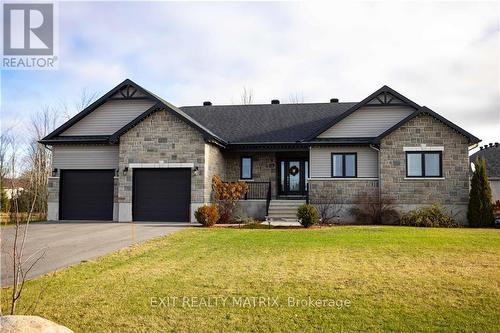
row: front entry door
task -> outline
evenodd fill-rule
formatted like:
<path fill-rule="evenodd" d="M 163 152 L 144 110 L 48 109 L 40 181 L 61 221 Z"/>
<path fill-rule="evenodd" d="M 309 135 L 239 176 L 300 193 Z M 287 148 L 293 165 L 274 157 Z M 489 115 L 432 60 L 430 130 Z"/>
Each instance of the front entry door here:
<path fill-rule="evenodd" d="M 280 160 L 280 195 L 305 195 L 307 189 L 308 161 L 304 160 L 295 160 Z"/>

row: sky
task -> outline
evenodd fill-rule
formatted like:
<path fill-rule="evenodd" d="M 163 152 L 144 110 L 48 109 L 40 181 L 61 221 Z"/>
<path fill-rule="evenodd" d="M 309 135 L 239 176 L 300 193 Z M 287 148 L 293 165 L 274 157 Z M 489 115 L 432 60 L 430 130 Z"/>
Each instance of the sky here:
<path fill-rule="evenodd" d="M 276 3 L 234 3 L 228 2 L 206 3 L 126 2 L 60 2 L 58 10 L 59 46 L 59 69 L 50 71 L 1 71 L 1 113 L 2 129 L 10 128 L 21 134 L 32 115 L 47 106 L 75 105 L 84 90 L 102 95 L 127 77 L 177 106 L 198 105 L 207 100 L 215 104 L 240 104 L 243 88 L 252 91 L 255 103 L 268 103 L 274 98 L 289 103 L 294 95 L 304 102 L 328 102 L 331 97 L 346 102 L 360 101 L 383 85 L 387 85 L 419 104 L 430 108 L 483 140 L 482 144 L 500 141 L 500 2 L 434 2 Z"/>

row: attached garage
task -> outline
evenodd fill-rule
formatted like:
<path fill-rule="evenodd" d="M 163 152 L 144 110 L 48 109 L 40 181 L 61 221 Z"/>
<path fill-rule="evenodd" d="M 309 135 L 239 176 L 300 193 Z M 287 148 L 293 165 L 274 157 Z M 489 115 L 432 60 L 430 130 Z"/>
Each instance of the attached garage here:
<path fill-rule="evenodd" d="M 144 169 L 138 168 L 133 170 L 133 206 L 132 208 L 134 221 L 152 221 L 175 222 L 189 222 L 191 194 L 191 170 L 188 168 L 166 168 Z"/>
<path fill-rule="evenodd" d="M 116 170 L 61 170 L 60 181 L 60 220 L 113 220 L 114 174 Z"/>

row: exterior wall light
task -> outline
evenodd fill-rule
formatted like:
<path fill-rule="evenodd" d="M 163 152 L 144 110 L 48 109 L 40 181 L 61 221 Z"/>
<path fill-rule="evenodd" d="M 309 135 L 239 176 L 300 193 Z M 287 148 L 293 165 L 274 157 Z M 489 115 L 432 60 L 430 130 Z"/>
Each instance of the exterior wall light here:
<path fill-rule="evenodd" d="M 57 176 L 58 169 L 57 168 L 53 168 L 52 172 L 52 176 L 55 177 Z"/>
<path fill-rule="evenodd" d="M 199 174 L 199 167 L 197 166 L 193 168 L 193 174 L 194 176 L 198 176 Z"/>
<path fill-rule="evenodd" d="M 123 175 L 126 176 L 128 172 L 128 167 L 124 167 L 123 171 Z"/>

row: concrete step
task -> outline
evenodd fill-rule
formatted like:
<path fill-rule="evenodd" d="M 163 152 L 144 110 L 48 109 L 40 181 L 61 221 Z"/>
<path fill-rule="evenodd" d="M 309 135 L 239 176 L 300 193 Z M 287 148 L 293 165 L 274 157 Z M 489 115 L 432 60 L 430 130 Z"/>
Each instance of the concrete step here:
<path fill-rule="evenodd" d="M 297 212 L 297 210 L 296 209 L 288 210 L 279 210 L 275 209 L 271 210 L 271 208 L 268 213 L 271 214 L 275 214 L 273 215 L 280 214 L 296 214 Z"/>
<path fill-rule="evenodd" d="M 274 205 L 296 205 L 298 206 L 306 203 L 306 201 L 304 200 L 271 200 L 271 202 L 270 203 Z"/>
<path fill-rule="evenodd" d="M 276 220 L 280 220 L 288 222 L 297 222 L 297 218 L 296 215 L 298 207 L 305 204 L 305 200 L 283 200 L 277 199 L 279 200 L 271 200 L 269 208 L 268 215 L 271 219 Z"/>

